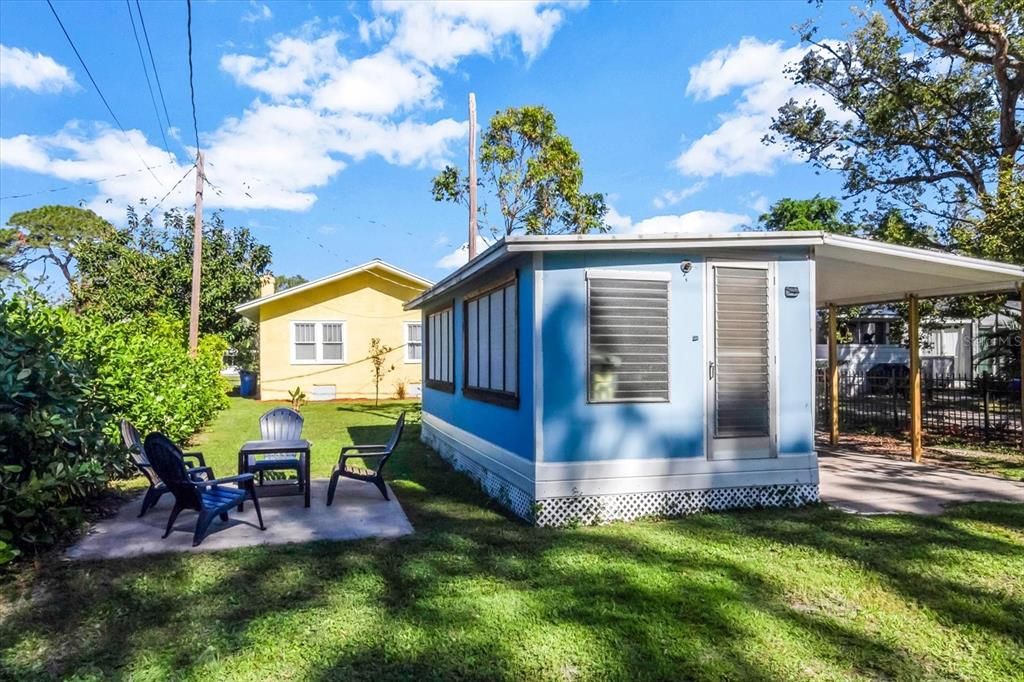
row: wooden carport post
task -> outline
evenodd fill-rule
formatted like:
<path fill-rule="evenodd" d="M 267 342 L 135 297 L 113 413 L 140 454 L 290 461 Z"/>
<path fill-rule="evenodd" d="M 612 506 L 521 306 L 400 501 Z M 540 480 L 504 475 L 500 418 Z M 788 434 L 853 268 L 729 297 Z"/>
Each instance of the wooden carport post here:
<path fill-rule="evenodd" d="M 839 385 L 837 339 L 837 313 L 835 304 L 829 302 L 828 307 L 828 369 L 830 420 L 830 444 L 834 446 L 839 445 Z"/>
<path fill-rule="evenodd" d="M 909 388 L 910 435 L 912 459 L 916 462 L 920 462 L 922 457 L 922 412 L 921 389 L 921 373 L 919 327 L 919 313 L 918 296 L 914 294 L 907 294 L 907 300 L 909 311 L 909 327 L 910 365 Z"/>

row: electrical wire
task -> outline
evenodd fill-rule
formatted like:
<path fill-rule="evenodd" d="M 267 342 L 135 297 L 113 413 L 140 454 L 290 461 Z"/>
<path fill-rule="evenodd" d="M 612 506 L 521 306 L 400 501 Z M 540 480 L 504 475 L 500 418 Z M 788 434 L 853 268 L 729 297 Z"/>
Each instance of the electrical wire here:
<path fill-rule="evenodd" d="M 136 8 L 142 28 L 144 37 L 152 66 L 166 121 L 170 128 L 171 123 L 162 87 L 149 38 L 139 0 L 135 0 Z"/>
<path fill-rule="evenodd" d="M 157 203 L 146 213 L 146 218 L 150 217 L 155 210 L 166 200 L 188 176 L 192 171 L 198 167 L 194 163 L 185 173 Z"/>
<path fill-rule="evenodd" d="M 188 54 L 189 84 L 191 97 L 192 115 L 196 149 L 198 153 L 199 149 L 198 129 L 196 109 L 193 73 L 192 42 L 192 5 L 191 0 L 187 0 L 187 20 Z"/>
<path fill-rule="evenodd" d="M 165 150 L 170 158 L 174 159 L 174 155 L 170 151 L 164 131 L 165 126 L 161 120 L 159 111 L 149 75 L 149 70 L 146 63 L 133 14 L 130 0 L 125 0 L 129 15 L 134 37 L 137 47 L 153 109 L 158 122 L 158 126 L 163 144 Z"/>
<path fill-rule="evenodd" d="M 18 199 L 73 189 L 81 185 L 88 185 L 101 183 L 106 181 L 130 176 L 138 173 L 145 172 L 148 168 L 141 168 L 136 170 L 114 175 L 104 178 L 92 180 L 84 180 L 72 184 L 26 193 L 0 196 L 0 200 Z M 152 168 L 160 168 L 177 164 L 171 163 L 152 166 Z"/>
<path fill-rule="evenodd" d="M 164 186 L 152 169 L 135 146 L 126 130 L 114 112 L 85 62 L 78 49 L 68 32 L 53 5 L 51 0 L 46 0 L 49 7 L 67 40 L 111 117 L 135 152 L 158 184 L 162 187 Z"/>

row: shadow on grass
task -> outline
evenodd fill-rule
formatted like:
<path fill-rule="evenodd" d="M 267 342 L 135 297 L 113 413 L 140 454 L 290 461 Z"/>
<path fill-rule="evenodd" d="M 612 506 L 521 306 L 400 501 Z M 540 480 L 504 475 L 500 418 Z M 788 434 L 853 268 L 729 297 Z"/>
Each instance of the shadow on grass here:
<path fill-rule="evenodd" d="M 418 532 L 401 540 L 329 543 L 50 566 L 6 587 L 0 622 L 0 672 L 14 679 L 57 678 L 101 672 L 116 677 L 371 679 L 772 679 L 822 677 L 952 678 L 964 675 L 969 664 L 948 650 L 962 647 L 990 667 L 971 670 L 981 678 L 1011 677 L 1024 637 L 1024 611 L 1019 587 L 993 588 L 993 579 L 1013 580 L 1024 567 L 1024 505 L 980 505 L 957 509 L 942 517 L 854 517 L 824 508 L 720 514 L 572 530 L 531 529 L 495 513 L 480 489 L 419 444 L 419 425 L 412 423 L 392 460 L 388 478 Z M 381 424 L 352 434 L 377 440 L 392 424 L 398 409 L 380 409 Z M 895 602 L 869 608 L 859 601 L 879 589 Z"/>

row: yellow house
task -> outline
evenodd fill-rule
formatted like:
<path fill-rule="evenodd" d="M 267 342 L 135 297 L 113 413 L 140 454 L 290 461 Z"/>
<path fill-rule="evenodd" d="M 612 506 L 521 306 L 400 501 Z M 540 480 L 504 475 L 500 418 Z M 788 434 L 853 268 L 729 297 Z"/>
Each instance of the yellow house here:
<path fill-rule="evenodd" d="M 393 349 L 386 357 L 385 369 L 389 369 L 380 382 L 380 397 L 395 397 L 403 389 L 407 396 L 419 396 L 421 392 L 421 362 L 423 346 L 420 312 L 403 310 L 403 304 L 425 291 L 432 282 L 377 259 L 367 263 L 282 291 L 275 291 L 273 277 L 267 278 L 260 298 L 240 305 L 236 310 L 259 325 L 259 376 L 261 400 L 288 400 L 288 392 L 299 386 L 310 400 L 329 400 L 337 398 L 373 398 L 375 393 L 372 363 L 369 356 L 371 339 L 379 338 L 382 345 Z"/>

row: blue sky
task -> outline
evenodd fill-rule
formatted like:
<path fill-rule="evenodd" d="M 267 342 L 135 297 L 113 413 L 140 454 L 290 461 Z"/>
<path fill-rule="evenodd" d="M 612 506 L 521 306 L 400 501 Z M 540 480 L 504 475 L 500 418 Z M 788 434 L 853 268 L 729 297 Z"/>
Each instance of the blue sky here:
<path fill-rule="evenodd" d="M 793 26 L 817 16 L 824 37 L 843 37 L 853 16 L 842 2 L 819 7 L 803 2 L 421 4 L 310 2 L 194 2 L 193 55 L 199 140 L 207 155 L 207 176 L 220 192 L 205 191 L 207 210 L 222 209 L 228 223 L 247 225 L 274 250 L 274 272 L 314 278 L 378 256 L 434 280 L 456 266 L 467 228 L 464 208 L 432 201 L 429 181 L 444 162 L 466 163 L 466 94 L 476 92 L 481 128 L 494 110 L 537 103 L 549 107 L 584 159 L 585 190 L 605 192 L 613 209 L 608 219 L 617 232 L 680 231 L 702 233 L 741 228 L 777 198 L 840 193 L 839 177 L 818 174 L 779 148 L 767 148 L 759 142 L 776 107 L 791 96 L 807 97 L 784 76 L 784 66 L 802 54 Z M 125 2 L 53 2 L 128 137 L 116 127 L 45 3 L 4 1 L 0 13 L 0 197 L 70 186 L 67 190 L 0 200 L 0 217 L 45 203 L 82 203 L 119 222 L 126 205 L 146 196 L 152 206 L 189 169 L 195 146 L 188 81 L 185 2 L 141 3 L 171 126 L 154 112 Z M 195 183 L 191 175 L 162 206 L 191 206 Z"/>

